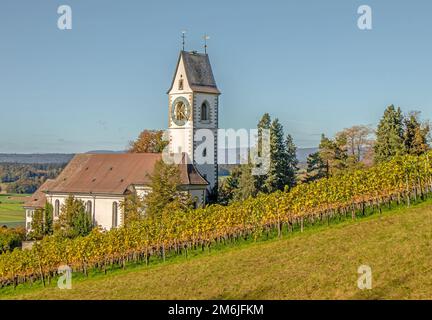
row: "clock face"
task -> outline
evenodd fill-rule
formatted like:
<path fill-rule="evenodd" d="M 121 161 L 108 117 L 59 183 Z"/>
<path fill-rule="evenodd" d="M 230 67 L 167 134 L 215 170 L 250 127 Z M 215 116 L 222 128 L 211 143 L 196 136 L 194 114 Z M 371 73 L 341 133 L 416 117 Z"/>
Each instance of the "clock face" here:
<path fill-rule="evenodd" d="M 179 97 L 174 100 L 174 101 L 171 107 L 171 116 L 172 120 L 176 125 L 181 126 L 185 125 L 185 123 L 189 120 L 191 112 L 191 110 L 189 102 L 183 97 Z"/>

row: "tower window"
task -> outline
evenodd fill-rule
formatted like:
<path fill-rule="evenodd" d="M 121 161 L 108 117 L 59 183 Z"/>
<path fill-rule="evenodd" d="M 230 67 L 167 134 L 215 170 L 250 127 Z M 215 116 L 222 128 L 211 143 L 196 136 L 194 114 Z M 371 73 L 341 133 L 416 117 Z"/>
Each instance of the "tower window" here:
<path fill-rule="evenodd" d="M 204 158 L 205 157 L 207 156 L 207 150 L 205 147 L 202 154 Z"/>
<path fill-rule="evenodd" d="M 92 212 L 92 203 L 89 199 L 86 204 L 86 212 L 89 214 L 93 213 Z"/>
<path fill-rule="evenodd" d="M 60 207 L 60 203 L 59 200 L 55 200 L 54 212 L 54 216 L 57 217 L 59 216 Z"/>
<path fill-rule="evenodd" d="M 112 227 L 115 228 L 118 226 L 118 206 L 117 202 L 113 202 L 112 209 Z"/>
<path fill-rule="evenodd" d="M 205 103 L 202 103 L 201 108 L 201 121 L 208 121 L 209 119 L 209 108 L 207 102 L 203 102 Z"/>
<path fill-rule="evenodd" d="M 178 90 L 183 90 L 183 79 L 180 79 L 178 83 Z"/>

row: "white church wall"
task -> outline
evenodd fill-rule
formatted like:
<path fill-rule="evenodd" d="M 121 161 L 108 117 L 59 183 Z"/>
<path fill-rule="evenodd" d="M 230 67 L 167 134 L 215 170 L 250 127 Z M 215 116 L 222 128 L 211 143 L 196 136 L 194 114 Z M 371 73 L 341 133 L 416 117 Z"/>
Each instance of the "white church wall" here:
<path fill-rule="evenodd" d="M 118 215 L 118 223 L 119 227 L 123 222 L 122 219 L 122 215 L 120 206 L 120 202 L 123 201 L 124 197 L 120 196 L 87 195 L 74 195 L 75 199 L 83 201 L 86 205 L 87 201 L 91 201 L 92 205 L 92 213 L 94 220 L 95 225 L 101 227 L 106 230 L 110 230 L 112 228 L 113 214 L 113 203 L 117 201 Z M 59 214 L 60 214 L 62 205 L 64 204 L 69 195 L 52 195 L 48 198 L 55 211 L 55 204 L 56 200 L 59 200 Z M 58 216 L 54 211 L 54 220 L 58 220 Z"/>

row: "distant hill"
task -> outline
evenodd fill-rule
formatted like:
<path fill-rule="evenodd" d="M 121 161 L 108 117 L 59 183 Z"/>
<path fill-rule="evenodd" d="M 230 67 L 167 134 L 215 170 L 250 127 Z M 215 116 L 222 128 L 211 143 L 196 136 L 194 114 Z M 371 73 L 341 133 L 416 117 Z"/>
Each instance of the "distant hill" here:
<path fill-rule="evenodd" d="M 70 161 L 75 154 L 50 153 L 32 154 L 14 154 L 0 153 L 0 163 L 12 163 L 29 164 L 66 163 Z M 317 148 L 299 148 L 297 151 L 297 156 L 300 163 L 305 163 L 308 155 L 317 151 Z M 86 153 L 100 154 L 103 153 L 123 153 L 126 151 L 100 150 L 93 150 Z M 235 149 L 228 149 L 225 155 L 236 153 Z M 245 152 L 247 149 L 241 149 L 241 152 Z"/>
<path fill-rule="evenodd" d="M 0 163 L 13 163 L 28 164 L 32 164 L 65 163 L 69 162 L 75 154 L 48 153 L 50 154 L 8 154 L 0 153 Z"/>

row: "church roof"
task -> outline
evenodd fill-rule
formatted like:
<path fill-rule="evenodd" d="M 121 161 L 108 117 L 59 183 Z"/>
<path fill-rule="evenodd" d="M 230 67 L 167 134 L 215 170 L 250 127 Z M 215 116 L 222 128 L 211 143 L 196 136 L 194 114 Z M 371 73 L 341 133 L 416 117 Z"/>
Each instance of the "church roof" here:
<path fill-rule="evenodd" d="M 25 207 L 34 208 L 43 208 L 45 205 L 46 201 L 46 197 L 44 192 L 50 189 L 50 187 L 54 184 L 55 180 L 49 179 L 43 183 L 31 197 L 26 201 L 25 202 L 23 206 Z"/>
<path fill-rule="evenodd" d="M 162 159 L 162 154 L 147 153 L 125 154 L 78 154 L 73 158 L 51 186 L 46 191 L 50 193 L 88 193 L 124 195 L 130 185 L 150 185 L 150 176 L 157 161 Z M 192 164 L 179 164 L 180 172 L 182 185 L 208 185 L 208 183 L 198 172 Z"/>
<path fill-rule="evenodd" d="M 215 81 L 209 59 L 208 54 L 193 52 L 181 51 L 177 65 L 176 72 L 173 79 L 170 89 L 167 91 L 170 91 L 174 85 L 174 81 L 181 58 L 184 64 L 187 79 L 190 86 L 193 91 L 208 93 L 213 93 L 220 94 Z"/>

